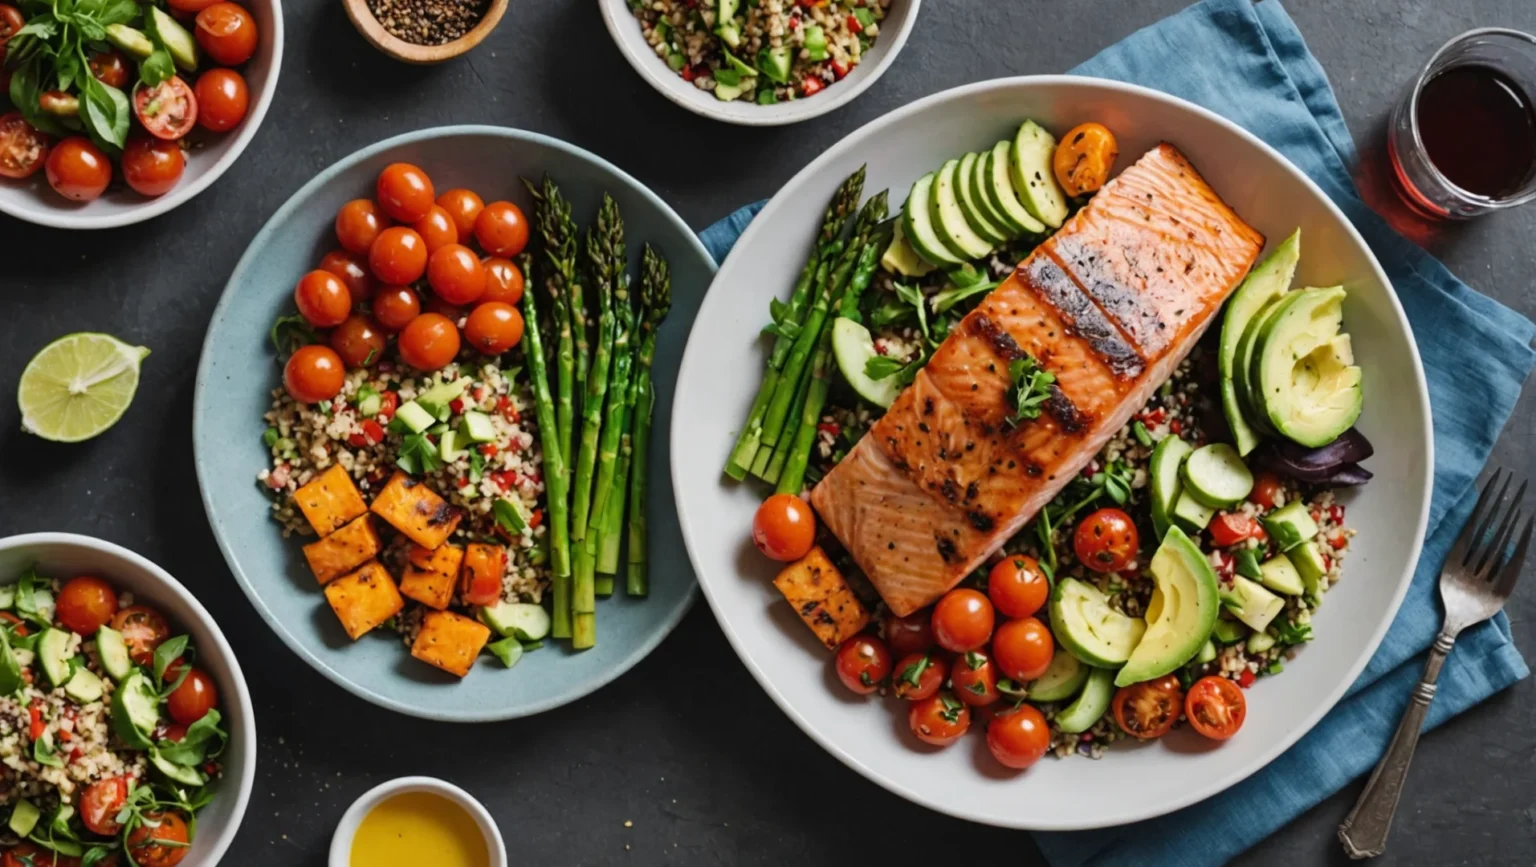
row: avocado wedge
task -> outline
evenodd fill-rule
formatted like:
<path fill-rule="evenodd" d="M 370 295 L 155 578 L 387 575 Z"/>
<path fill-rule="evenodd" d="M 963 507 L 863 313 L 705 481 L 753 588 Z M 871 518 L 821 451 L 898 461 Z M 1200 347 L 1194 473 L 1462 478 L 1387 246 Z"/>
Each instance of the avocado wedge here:
<path fill-rule="evenodd" d="M 1110 607 L 1104 594 L 1094 587 L 1072 578 L 1062 578 L 1052 593 L 1049 609 L 1053 634 L 1065 649 L 1082 662 L 1097 668 L 1115 668 L 1125 663 L 1146 633 L 1146 621 L 1123 614 Z"/>
<path fill-rule="evenodd" d="M 1178 669 L 1199 653 L 1215 626 L 1220 604 L 1215 573 L 1197 545 L 1177 526 L 1171 526 L 1152 559 L 1150 568 L 1154 581 L 1154 591 L 1148 606 L 1146 631 L 1115 679 L 1115 686 L 1125 686 L 1162 676 Z"/>
<path fill-rule="evenodd" d="M 1223 411 L 1231 429 L 1239 454 L 1246 456 L 1259 444 L 1260 436 L 1249 423 L 1242 410 L 1233 378 L 1235 361 L 1243 334 L 1250 322 L 1269 304 L 1282 296 L 1290 286 L 1300 256 L 1300 232 L 1298 228 L 1249 273 L 1247 277 L 1227 302 L 1222 322 L 1218 360 Z"/>
<path fill-rule="evenodd" d="M 1342 303 L 1346 293 L 1342 286 L 1291 293 L 1265 322 L 1256 340 L 1249 376 L 1260 411 L 1278 432 L 1301 445 L 1317 448 L 1332 441 L 1356 422 L 1363 408 L 1362 371 L 1355 364 L 1349 335 L 1342 333 Z"/>

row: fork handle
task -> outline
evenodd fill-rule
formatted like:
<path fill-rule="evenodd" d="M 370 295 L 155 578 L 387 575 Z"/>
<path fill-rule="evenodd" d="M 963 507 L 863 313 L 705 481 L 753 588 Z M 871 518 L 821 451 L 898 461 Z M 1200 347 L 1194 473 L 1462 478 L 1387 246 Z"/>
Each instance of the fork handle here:
<path fill-rule="evenodd" d="M 1436 682 L 1456 638 L 1454 633 L 1441 631 L 1430 648 L 1424 672 L 1388 748 L 1376 767 L 1352 810 L 1339 827 L 1338 835 L 1348 856 L 1354 860 L 1379 856 L 1384 853 L 1392 822 L 1427 712 L 1436 692 Z"/>

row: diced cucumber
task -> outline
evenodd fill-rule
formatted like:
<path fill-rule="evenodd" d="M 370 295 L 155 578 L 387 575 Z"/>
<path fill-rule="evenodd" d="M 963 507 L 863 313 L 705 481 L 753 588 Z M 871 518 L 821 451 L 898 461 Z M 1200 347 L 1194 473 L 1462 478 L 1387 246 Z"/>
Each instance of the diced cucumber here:
<path fill-rule="evenodd" d="M 1157 537 L 1161 539 L 1170 523 L 1172 510 L 1178 501 L 1181 490 L 1180 472 L 1183 462 L 1193 451 L 1192 447 L 1178 436 L 1168 435 L 1155 446 L 1149 463 L 1150 481 L 1152 490 L 1151 505 L 1152 518 Z"/>
<path fill-rule="evenodd" d="M 828 58 L 826 35 L 823 27 L 819 25 L 810 25 L 805 27 L 804 40 L 803 46 L 808 53 L 808 59 L 814 62 L 824 61 Z"/>
<path fill-rule="evenodd" d="M 960 259 L 967 260 L 981 259 L 989 255 L 993 245 L 970 228 L 958 198 L 957 185 L 959 161 L 953 159 L 944 163 L 936 175 L 933 185 L 932 217 L 941 242 Z"/>
<path fill-rule="evenodd" d="M 14 608 L 16 597 L 16 584 L 7 584 L 0 587 L 0 609 L 10 610 Z"/>
<path fill-rule="evenodd" d="M 726 45 L 733 49 L 737 49 L 743 44 L 742 32 L 739 24 L 733 20 L 728 20 L 719 25 L 716 30 L 717 34 Z"/>
<path fill-rule="evenodd" d="M 1213 641 L 1208 639 L 1201 649 L 1196 658 L 1197 662 L 1203 664 L 1211 662 L 1217 657 L 1217 650 Z"/>
<path fill-rule="evenodd" d="M 465 442 L 472 443 L 481 443 L 493 441 L 496 436 L 494 425 L 488 415 L 474 410 L 464 412 L 459 430 Z"/>
<path fill-rule="evenodd" d="M 1298 596 L 1305 592 L 1305 584 L 1299 572 L 1285 554 L 1278 554 L 1261 564 L 1260 570 L 1262 574 L 1261 583 L 1271 590 L 1285 595 Z"/>
<path fill-rule="evenodd" d="M 737 99 L 743 94 L 744 90 L 740 85 L 729 85 L 717 80 L 715 88 L 713 92 L 716 98 L 721 101 L 732 101 Z"/>
<path fill-rule="evenodd" d="M 1213 508 L 1228 508 L 1244 500 L 1252 489 L 1254 481 L 1251 473 L 1236 450 L 1228 443 L 1212 443 L 1195 450 L 1184 463 L 1182 477 L 1186 490 L 1202 503 Z"/>
<path fill-rule="evenodd" d="M 718 0 L 716 8 L 716 18 L 717 22 L 723 22 L 731 20 L 736 16 L 740 9 L 740 0 Z"/>
<path fill-rule="evenodd" d="M 104 692 L 102 680 L 87 668 L 78 668 L 70 678 L 64 687 L 66 694 L 80 704 L 85 704 L 100 700 Z"/>
<path fill-rule="evenodd" d="M 935 269 L 933 265 L 923 260 L 906 240 L 900 220 L 893 224 L 892 238 L 880 260 L 881 267 L 889 273 L 910 277 L 919 277 L 930 273 Z"/>
<path fill-rule="evenodd" d="M 1014 138 L 1009 167 L 1011 180 L 1021 202 L 1036 219 L 1052 228 L 1059 228 L 1067 217 L 1068 209 L 1065 197 L 1055 178 L 1052 163 L 1057 141 L 1048 132 L 1031 120 L 1026 120 L 1020 127 Z"/>
<path fill-rule="evenodd" d="M 413 433 L 421 433 L 438 422 L 434 414 L 414 400 L 410 400 L 400 405 L 396 412 L 395 417 Z"/>
<path fill-rule="evenodd" d="M 1064 732 L 1076 734 L 1086 731 L 1094 725 L 1108 709 L 1115 692 L 1114 681 L 1116 674 L 1114 670 L 1095 668 L 1090 671 L 1078 697 L 1054 718 L 1058 728 Z"/>
<path fill-rule="evenodd" d="M 1294 500 L 1261 519 L 1270 538 L 1282 552 L 1287 552 L 1317 536 L 1318 528 L 1304 504 L 1298 500 Z"/>
<path fill-rule="evenodd" d="M 1273 648 L 1277 642 L 1276 637 L 1266 632 L 1256 631 L 1247 638 L 1246 647 L 1247 652 L 1255 654 L 1264 652 Z"/>
<path fill-rule="evenodd" d="M 471 382 L 467 376 L 450 382 L 436 384 L 416 396 L 415 402 L 439 421 L 444 423 L 451 415 L 451 403 L 462 396 Z"/>
<path fill-rule="evenodd" d="M 839 317 L 832 325 L 832 347 L 839 369 L 848 383 L 860 397 L 882 408 L 889 408 L 902 390 L 895 375 L 876 380 L 867 375 L 865 367 L 869 359 L 877 357 L 870 332 L 865 326 L 850 319 Z"/>
<path fill-rule="evenodd" d="M 1010 175 L 1011 156 L 1013 145 L 1010 141 L 1004 140 L 997 143 L 985 158 L 984 175 L 980 182 L 983 192 L 1004 217 L 1007 224 L 1017 233 L 1043 234 L 1047 227 L 1032 215 L 1020 200 L 1019 194 L 1015 191 Z"/>
<path fill-rule="evenodd" d="M 1221 587 L 1219 593 L 1223 606 L 1252 630 L 1262 632 L 1284 607 L 1284 600 L 1259 584 L 1241 576 L 1233 576 L 1231 587 Z"/>
<path fill-rule="evenodd" d="M 524 647 L 516 638 L 508 637 L 486 644 L 485 649 L 493 654 L 507 669 L 516 665 L 523 655 Z"/>
<path fill-rule="evenodd" d="M 197 787 L 205 784 L 208 780 L 200 771 L 192 767 L 172 762 L 160 755 L 159 750 L 151 749 L 149 753 L 149 759 L 152 766 L 168 779 L 174 782 L 189 786 Z"/>
<path fill-rule="evenodd" d="M 1206 527 L 1214 515 L 1214 511 L 1192 496 L 1187 489 L 1180 493 L 1170 516 L 1174 522 L 1179 524 L 1192 534 L 1198 532 Z"/>
<path fill-rule="evenodd" d="M 377 416 L 382 406 L 382 396 L 375 392 L 364 396 L 358 401 L 357 406 L 358 411 L 361 416 L 367 418 L 371 418 Z"/>
<path fill-rule="evenodd" d="M 154 43 L 141 31 L 121 23 L 115 23 L 105 27 L 105 34 L 108 41 L 135 59 L 140 60 L 147 59 L 154 50 Z"/>
<path fill-rule="evenodd" d="M 41 810 L 27 799 L 20 799 L 14 806 L 8 824 L 10 831 L 17 836 L 23 838 L 29 836 L 38 823 L 41 817 Z"/>
<path fill-rule="evenodd" d="M 977 157 L 976 153 L 966 153 L 959 161 L 954 183 L 956 195 L 963 213 L 971 229 L 988 242 L 995 246 L 1003 244 L 1011 239 L 1012 233 L 993 220 L 989 213 L 973 195 L 973 184 L 975 164 Z"/>
<path fill-rule="evenodd" d="M 69 645 L 70 633 L 49 626 L 42 633 L 37 644 L 37 654 L 39 662 L 53 687 L 62 687 L 71 679 L 72 671 L 69 662 Z"/>
<path fill-rule="evenodd" d="M 903 229 L 908 242 L 921 258 L 939 267 L 950 267 L 964 264 L 964 260 L 951 253 L 941 240 L 932 222 L 932 204 L 935 173 L 930 173 L 921 177 L 913 184 L 903 208 Z"/>
<path fill-rule="evenodd" d="M 1306 595 L 1314 600 L 1322 598 L 1321 578 L 1329 571 L 1316 545 L 1309 541 L 1296 546 L 1285 552 L 1302 579 Z"/>
<path fill-rule="evenodd" d="M 147 750 L 152 744 L 150 737 L 159 723 L 159 699 L 145 672 L 136 668 L 120 682 L 112 698 L 112 719 L 114 730 L 120 739 L 134 749 Z"/>
<path fill-rule="evenodd" d="M 458 443 L 458 434 L 457 430 L 450 429 L 439 433 L 439 454 L 444 462 L 451 462 L 457 459 L 464 451 Z"/>
<path fill-rule="evenodd" d="M 540 605 L 528 603 L 514 603 L 502 601 L 490 606 L 481 607 L 480 619 L 502 636 L 528 642 L 541 640 L 547 636 L 551 627 L 550 614 Z"/>
<path fill-rule="evenodd" d="M 1041 702 L 1064 701 L 1077 694 L 1089 677 L 1091 667 L 1083 664 L 1071 653 L 1058 649 L 1045 673 L 1028 685 L 1026 694 L 1029 699 Z"/>
<path fill-rule="evenodd" d="M 1213 631 L 1213 639 L 1223 645 L 1233 644 L 1243 640 L 1250 631 L 1244 624 L 1236 620 L 1219 619 Z"/>
<path fill-rule="evenodd" d="M 133 667 L 124 637 L 121 633 L 108 626 L 102 626 L 98 631 L 95 639 L 102 668 L 112 680 L 120 681 L 127 678 Z"/>

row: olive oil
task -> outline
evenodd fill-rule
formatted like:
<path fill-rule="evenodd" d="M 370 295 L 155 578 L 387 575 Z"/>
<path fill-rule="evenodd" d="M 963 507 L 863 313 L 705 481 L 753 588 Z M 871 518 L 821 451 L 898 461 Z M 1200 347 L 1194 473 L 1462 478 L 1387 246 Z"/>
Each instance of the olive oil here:
<path fill-rule="evenodd" d="M 367 814 L 355 832 L 350 853 L 350 867 L 488 867 L 490 859 L 486 841 L 474 818 L 459 805 L 440 795 L 429 792 L 407 792 L 392 796 L 376 806 Z"/>
<path fill-rule="evenodd" d="M 1428 80 L 1421 89 L 1417 105 L 1418 125 L 1424 149 L 1433 165 L 1450 181 L 1466 191 L 1495 200 L 1514 196 L 1529 184 L 1536 169 L 1536 113 L 1530 95 L 1501 71 L 1481 64 L 1471 63 L 1447 68 Z"/>

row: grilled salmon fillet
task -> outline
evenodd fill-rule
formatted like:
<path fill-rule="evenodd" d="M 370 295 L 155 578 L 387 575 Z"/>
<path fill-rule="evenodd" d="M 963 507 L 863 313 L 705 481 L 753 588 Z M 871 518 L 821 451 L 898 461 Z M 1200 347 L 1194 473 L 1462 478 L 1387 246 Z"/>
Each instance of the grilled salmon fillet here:
<path fill-rule="evenodd" d="M 822 520 L 850 552 L 894 613 L 903 616 L 932 603 L 1000 548 L 1074 477 L 1184 359 L 1263 248 L 1263 237 L 1225 205 L 1178 150 L 1162 143 L 1110 182 L 961 321 L 884 416 L 812 491 L 811 500 Z M 1028 355 L 1057 378 L 1038 418 L 1013 423 L 1009 362 Z"/>

